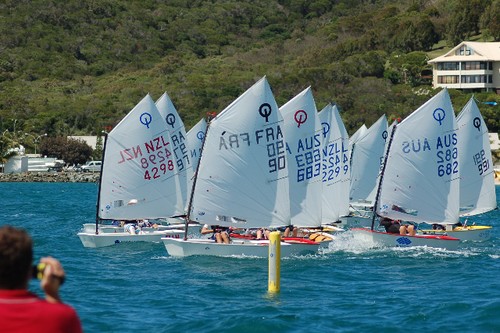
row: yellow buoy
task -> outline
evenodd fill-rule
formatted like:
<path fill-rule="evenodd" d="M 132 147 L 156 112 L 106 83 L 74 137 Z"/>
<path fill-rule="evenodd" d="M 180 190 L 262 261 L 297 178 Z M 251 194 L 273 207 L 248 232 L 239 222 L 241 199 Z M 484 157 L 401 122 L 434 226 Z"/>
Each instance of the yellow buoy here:
<path fill-rule="evenodd" d="M 280 268 L 281 246 L 281 237 L 280 232 L 276 231 L 270 233 L 269 240 L 269 262 L 268 271 L 269 269 L 268 278 L 268 292 L 273 293 L 278 293 L 280 290 Z"/>

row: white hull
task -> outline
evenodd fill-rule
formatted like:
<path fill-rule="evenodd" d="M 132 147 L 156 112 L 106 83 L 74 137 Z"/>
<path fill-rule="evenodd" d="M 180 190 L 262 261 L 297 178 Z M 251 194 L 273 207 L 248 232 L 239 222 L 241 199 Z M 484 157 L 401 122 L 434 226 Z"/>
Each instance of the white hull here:
<path fill-rule="evenodd" d="M 462 241 L 474 241 L 476 242 L 485 241 L 491 238 L 492 228 L 491 226 L 471 226 L 466 228 L 459 227 L 454 229 L 450 231 L 440 230 L 433 230 L 431 229 L 419 231 L 423 234 L 446 235 L 460 239 Z"/>
<path fill-rule="evenodd" d="M 80 232 L 78 235 L 84 247 L 94 248 L 110 246 L 125 242 L 155 242 L 160 243 L 162 237 L 174 237 L 178 238 L 184 236 L 184 230 L 178 229 L 169 229 L 171 230 L 155 231 L 143 231 L 139 234 L 134 235 L 126 232 L 103 232 L 96 235 L 95 232 Z"/>
<path fill-rule="evenodd" d="M 355 228 L 351 230 L 355 236 L 360 238 L 376 247 L 410 247 L 421 246 L 437 248 L 442 248 L 448 250 L 455 250 L 459 247 L 460 239 L 444 235 L 420 235 L 412 236 L 406 235 L 406 236 L 377 231 L 365 228 Z"/>
<path fill-rule="evenodd" d="M 158 224 L 157 227 L 144 227 L 140 229 L 146 232 L 155 231 L 180 230 L 180 229 L 184 230 L 186 224 L 175 223 L 177 224 Z M 116 226 L 107 224 L 99 224 L 98 229 L 99 233 L 121 233 L 125 232 L 124 228 L 120 226 Z M 96 227 L 95 223 L 84 223 L 82 232 L 87 233 L 95 233 L 95 229 Z M 198 229 L 201 229 L 199 224 L 192 223 L 188 225 L 189 231 L 197 233 Z"/>
<path fill-rule="evenodd" d="M 208 239 L 189 239 L 186 241 L 182 239 L 172 238 L 161 238 L 169 255 L 176 257 L 182 257 L 198 255 L 223 256 L 247 256 L 267 258 L 269 254 L 269 241 L 263 240 L 246 240 L 240 239 L 234 240 L 229 244 L 224 244 L 216 243 L 212 240 Z M 318 243 L 313 244 L 307 243 L 289 243 L 281 242 L 281 257 L 289 257 L 295 255 L 313 254 L 318 251 L 320 244 Z"/>

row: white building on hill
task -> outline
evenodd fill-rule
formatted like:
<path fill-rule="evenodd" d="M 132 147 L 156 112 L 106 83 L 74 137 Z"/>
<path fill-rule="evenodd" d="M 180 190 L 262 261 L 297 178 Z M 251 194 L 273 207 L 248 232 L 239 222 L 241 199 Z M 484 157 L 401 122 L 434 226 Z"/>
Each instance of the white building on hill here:
<path fill-rule="evenodd" d="M 445 54 L 427 62 L 433 66 L 433 88 L 443 87 L 457 89 L 477 91 L 494 91 L 500 95 L 500 42 L 470 42 L 464 41 Z"/>

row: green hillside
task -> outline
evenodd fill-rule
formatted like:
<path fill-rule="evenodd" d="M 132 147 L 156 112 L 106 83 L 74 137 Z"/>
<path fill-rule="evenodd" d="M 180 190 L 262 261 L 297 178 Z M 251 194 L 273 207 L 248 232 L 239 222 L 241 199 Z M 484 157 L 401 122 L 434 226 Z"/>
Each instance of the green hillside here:
<path fill-rule="evenodd" d="M 188 129 L 209 111 L 220 111 L 262 76 L 267 76 L 280 106 L 308 86 L 312 86 L 318 110 L 330 101 L 339 104 L 346 127 L 351 134 L 364 123 L 369 126 L 385 113 L 390 120 L 407 115 L 435 93 L 427 80 L 420 75 L 428 68 L 427 59 L 443 53 L 457 42 L 481 34 L 480 40 L 499 40 L 498 19 L 490 18 L 491 14 L 500 12 L 499 1 L 481 0 L 406 0 L 402 1 L 322 0 L 258 0 L 250 1 L 144 0 L 136 1 L 100 0 L 78 1 L 5 0 L 0 3 L 0 131 L 18 131 L 35 135 L 46 133 L 50 136 L 89 135 L 98 133 L 107 126 L 113 126 L 148 93 L 156 100 L 164 91 L 168 92 Z M 490 131 L 498 131 L 500 126 L 498 107 L 480 105 Z M 457 91 L 450 91 L 457 113 L 471 96 Z M 500 96 L 493 94 L 475 94 L 479 101 L 500 101 Z M 469 18 L 464 26 L 463 14 Z"/>

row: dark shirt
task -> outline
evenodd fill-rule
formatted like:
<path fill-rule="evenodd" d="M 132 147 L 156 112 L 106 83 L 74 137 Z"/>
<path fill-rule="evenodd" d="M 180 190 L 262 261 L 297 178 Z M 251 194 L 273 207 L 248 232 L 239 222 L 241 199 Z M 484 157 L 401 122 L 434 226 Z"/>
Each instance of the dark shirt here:
<path fill-rule="evenodd" d="M 387 218 L 382 218 L 379 224 L 385 228 L 386 232 L 391 233 L 400 233 L 400 227 L 401 225 L 399 221 L 392 220 Z"/>

